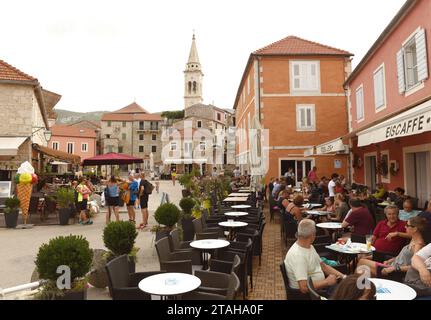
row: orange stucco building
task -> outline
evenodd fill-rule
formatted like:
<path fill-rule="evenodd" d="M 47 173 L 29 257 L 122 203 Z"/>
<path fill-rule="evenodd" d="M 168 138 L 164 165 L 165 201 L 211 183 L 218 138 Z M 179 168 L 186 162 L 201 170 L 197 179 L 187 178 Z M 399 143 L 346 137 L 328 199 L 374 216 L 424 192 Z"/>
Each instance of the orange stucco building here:
<path fill-rule="evenodd" d="M 431 188 L 431 84 L 429 72 L 431 45 L 431 0 L 408 0 L 365 55 L 346 82 L 349 94 L 350 129 L 352 160 L 352 178 L 354 182 L 366 185 L 371 189 L 375 188 L 377 183 L 382 183 L 389 192 L 398 187 L 405 189 L 407 195 L 417 199 L 417 206 L 421 209 L 430 198 Z"/>
<path fill-rule="evenodd" d="M 317 167 L 319 177 L 328 176 L 335 172 L 348 175 L 348 159 L 343 141 L 339 139 L 348 133 L 348 117 L 345 91 L 343 85 L 351 70 L 351 53 L 324 45 L 290 36 L 254 52 L 250 56 L 239 86 L 234 106 L 236 111 L 237 145 L 237 162 L 243 170 L 250 170 L 250 160 L 255 142 L 255 136 L 249 134 L 247 130 L 255 128 L 268 129 L 267 139 L 258 148 L 258 155 L 266 154 L 266 178 L 283 176 L 289 168 L 293 168 L 296 174 L 296 181 L 298 186 L 314 165 Z M 329 146 L 319 146 L 330 142 Z"/>

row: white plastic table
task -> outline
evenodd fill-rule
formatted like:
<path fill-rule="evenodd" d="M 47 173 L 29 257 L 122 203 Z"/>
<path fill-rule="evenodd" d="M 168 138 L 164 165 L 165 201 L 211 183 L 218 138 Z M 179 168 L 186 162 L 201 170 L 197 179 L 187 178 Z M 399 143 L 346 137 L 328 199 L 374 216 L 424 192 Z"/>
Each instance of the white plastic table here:
<path fill-rule="evenodd" d="M 402 283 L 386 279 L 370 278 L 369 280 L 375 284 L 377 292 L 376 296 L 377 300 L 412 300 L 416 298 L 417 294 L 415 290 L 408 286 Z"/>
<path fill-rule="evenodd" d="M 145 292 L 153 295 L 157 295 L 161 296 L 161 299 L 164 300 L 170 296 L 175 296 L 190 292 L 198 288 L 201 284 L 201 280 L 197 277 L 193 275 L 182 273 L 163 273 L 151 276 L 150 276 L 140 281 L 138 285 L 139 289 Z"/>
<path fill-rule="evenodd" d="M 226 212 L 223 214 L 229 217 L 239 217 L 246 216 L 249 214 L 246 212 L 238 212 L 234 211 L 236 212 Z"/>
<path fill-rule="evenodd" d="M 226 221 L 224 222 L 219 222 L 218 224 L 223 227 L 229 228 L 228 240 L 233 241 L 235 238 L 235 234 L 234 229 L 244 227 L 248 225 L 249 224 L 245 222 L 233 221 Z"/>
<path fill-rule="evenodd" d="M 251 205 L 247 205 L 241 204 L 243 205 L 232 205 L 231 208 L 236 209 L 247 209 L 251 208 Z"/>
<path fill-rule="evenodd" d="M 317 216 L 326 216 L 331 213 L 327 211 L 322 211 L 313 210 L 309 211 L 306 211 L 307 214 Z"/>
<path fill-rule="evenodd" d="M 325 223 L 320 223 L 316 225 L 317 227 L 327 229 L 342 229 L 342 225 L 341 223 L 331 222 L 323 222 Z"/>
<path fill-rule="evenodd" d="M 223 200 L 223 202 L 247 202 L 248 200 L 248 196 L 246 195 L 247 196 L 237 197 L 228 197 Z"/>
<path fill-rule="evenodd" d="M 202 240 L 197 240 L 190 243 L 191 247 L 202 251 L 202 256 L 203 270 L 207 270 L 208 269 L 209 251 L 226 247 L 230 245 L 229 241 L 217 239 L 204 239 Z"/>
<path fill-rule="evenodd" d="M 363 243 L 358 243 L 352 242 L 349 246 L 337 244 L 337 243 L 326 246 L 327 249 L 331 250 L 340 254 L 346 262 L 349 273 L 354 272 L 356 270 L 358 254 L 369 254 L 376 250 L 372 245 L 371 250 L 367 250 L 367 245 Z"/>
<path fill-rule="evenodd" d="M 247 197 L 249 196 L 245 193 L 232 193 L 227 196 L 229 197 L 246 197 L 247 195 Z"/>

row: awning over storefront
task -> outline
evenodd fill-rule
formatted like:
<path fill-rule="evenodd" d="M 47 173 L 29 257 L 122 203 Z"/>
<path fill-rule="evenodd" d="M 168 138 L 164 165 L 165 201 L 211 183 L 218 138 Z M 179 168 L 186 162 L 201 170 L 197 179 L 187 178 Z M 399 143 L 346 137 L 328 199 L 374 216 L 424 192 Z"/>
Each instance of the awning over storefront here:
<path fill-rule="evenodd" d="M 162 162 L 165 164 L 191 164 L 193 163 L 202 164 L 207 162 L 207 159 L 196 159 L 192 158 L 188 159 L 187 158 L 185 159 L 166 159 Z"/>
<path fill-rule="evenodd" d="M 308 157 L 314 155 L 315 153 L 314 147 L 307 149 L 304 151 L 304 157 Z"/>
<path fill-rule="evenodd" d="M 428 101 L 418 106 L 370 128 L 358 133 L 358 147 L 361 147 L 389 140 L 391 139 L 409 136 L 431 131 L 431 100 Z"/>
<path fill-rule="evenodd" d="M 316 147 L 316 154 L 319 155 L 329 154 L 333 153 L 342 152 L 348 150 L 348 147 L 344 145 L 342 138 L 338 138 L 336 139 L 331 141 L 320 145 Z"/>
<path fill-rule="evenodd" d="M 80 156 L 75 155 L 64 152 L 57 150 L 52 149 L 44 146 L 41 146 L 37 144 L 33 144 L 33 148 L 37 151 L 51 158 L 61 161 L 63 161 L 74 164 L 79 164 L 80 162 Z"/>
<path fill-rule="evenodd" d="M 15 156 L 18 154 L 18 150 L 21 145 L 29 138 L 27 137 L 0 137 L 0 155 L 3 156 Z"/>

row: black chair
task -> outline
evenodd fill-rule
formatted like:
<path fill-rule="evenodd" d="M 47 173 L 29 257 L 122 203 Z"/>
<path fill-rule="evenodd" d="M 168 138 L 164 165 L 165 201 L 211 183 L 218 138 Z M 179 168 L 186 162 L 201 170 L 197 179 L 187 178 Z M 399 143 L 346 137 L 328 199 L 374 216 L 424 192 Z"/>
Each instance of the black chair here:
<path fill-rule="evenodd" d="M 250 281 L 251 288 L 253 288 L 253 263 L 252 240 L 248 239 L 246 242 L 242 242 L 238 241 L 232 242 L 229 247 L 229 251 L 233 252 L 237 252 L 241 253 L 245 255 L 244 259 L 245 275 L 243 290 L 243 299 L 245 300 L 248 293 L 248 284 L 247 277 L 249 277 Z"/>
<path fill-rule="evenodd" d="M 159 260 L 160 265 L 160 269 L 163 270 L 162 262 L 166 267 L 166 264 L 174 265 L 169 269 L 175 268 L 176 264 L 180 269 L 185 268 L 186 263 L 188 266 L 189 260 L 192 265 L 199 265 L 201 264 L 200 260 L 200 256 L 192 250 L 188 251 L 171 251 L 170 248 L 169 241 L 168 237 L 164 237 L 156 242 L 155 245 Z"/>
<path fill-rule="evenodd" d="M 162 271 L 147 272 L 129 273 L 128 255 L 122 255 L 108 262 L 105 267 L 107 272 L 109 289 L 113 300 L 151 300 L 151 295 L 144 292 L 138 288 L 138 285 L 141 280 L 147 277 L 158 274 L 163 273 Z"/>
<path fill-rule="evenodd" d="M 287 300 L 310 300 L 309 296 L 308 295 L 303 293 L 298 289 L 294 289 L 290 287 L 289 282 L 288 274 L 287 273 L 284 262 L 280 264 L 280 270 L 282 274 L 285 288 L 286 296 Z"/>
<path fill-rule="evenodd" d="M 247 288 L 247 256 L 245 252 L 233 251 L 229 251 L 229 248 L 225 248 L 225 249 L 217 251 L 217 257 L 215 257 L 219 260 L 226 261 L 234 261 L 235 257 L 239 257 L 240 261 L 238 268 L 234 267 L 234 271 L 240 280 L 240 291 L 243 293 L 244 301 L 247 293 L 246 286 Z"/>
<path fill-rule="evenodd" d="M 215 259 L 211 259 L 209 265 L 210 269 L 209 270 L 211 271 L 224 273 L 229 274 L 233 272 L 237 273 L 239 267 L 241 262 L 239 257 L 240 256 L 236 255 L 233 261 L 226 261 Z"/>
<path fill-rule="evenodd" d="M 226 300 L 234 300 L 237 291 L 238 291 L 240 284 L 239 280 L 235 273 L 228 274 L 210 271 L 196 270 L 194 275 L 201 280 L 201 286 L 195 291 L 203 292 L 225 296 Z"/>
<path fill-rule="evenodd" d="M 219 231 L 205 231 L 203 230 L 202 221 L 201 219 L 194 219 L 192 222 L 194 227 L 196 238 L 196 240 L 207 239 L 218 239 L 219 237 Z"/>
<path fill-rule="evenodd" d="M 322 295 L 314 288 L 314 285 L 312 280 L 311 277 L 308 277 L 307 282 L 307 287 L 310 299 L 311 300 L 320 300 L 327 299 L 325 298 L 322 299 Z"/>
<path fill-rule="evenodd" d="M 180 241 L 180 238 L 178 229 L 175 229 L 171 231 L 169 235 L 169 239 L 171 248 L 171 251 L 181 251 L 185 250 L 189 251 L 190 249 L 190 243 L 193 241 Z"/>

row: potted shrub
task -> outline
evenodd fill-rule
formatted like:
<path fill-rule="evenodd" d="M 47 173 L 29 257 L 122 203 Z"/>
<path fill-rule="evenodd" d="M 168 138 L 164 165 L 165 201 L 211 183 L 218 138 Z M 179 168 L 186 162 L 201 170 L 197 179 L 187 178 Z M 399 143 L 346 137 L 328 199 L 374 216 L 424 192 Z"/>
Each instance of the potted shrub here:
<path fill-rule="evenodd" d="M 64 188 L 60 188 L 56 191 L 55 196 L 56 201 L 59 209 L 59 221 L 60 225 L 67 225 L 71 216 L 73 212 L 71 208 L 73 206 L 75 198 L 74 192 L 72 189 Z"/>
<path fill-rule="evenodd" d="M 182 191 L 182 195 L 183 197 L 187 197 L 191 195 L 190 189 L 191 189 L 193 181 L 192 183 L 193 174 L 187 173 L 182 175 L 178 178 L 179 183 L 185 188 Z"/>
<path fill-rule="evenodd" d="M 183 240 L 186 241 L 192 241 L 194 237 L 194 229 L 192 221 L 194 218 L 192 215 L 192 209 L 196 206 L 196 202 L 193 198 L 187 197 L 187 198 L 182 198 L 179 204 L 182 210 L 181 223 L 182 228 L 183 232 Z"/>
<path fill-rule="evenodd" d="M 127 221 L 120 221 L 116 222 L 110 222 L 105 228 L 103 232 L 103 240 L 105 245 L 109 250 L 107 261 L 111 260 L 116 257 L 125 254 L 127 254 L 129 258 L 129 269 L 130 273 L 134 273 L 136 269 L 136 256 L 138 249 L 134 247 L 136 238 L 138 234 L 134 225 Z"/>
<path fill-rule="evenodd" d="M 36 296 L 37 299 L 50 300 L 85 300 L 87 291 L 87 281 L 86 276 L 89 271 L 91 266 L 93 253 L 89 246 L 88 241 L 82 236 L 71 235 L 69 236 L 60 236 L 50 240 L 48 244 L 43 244 L 39 249 L 35 263 L 40 278 L 47 281 Z M 57 272 L 59 266 L 67 266 L 70 270 L 70 287 L 68 287 L 68 279 L 63 280 L 59 277 L 68 275 L 62 269 L 60 273 Z M 65 288 L 58 286 L 63 285 Z"/>
<path fill-rule="evenodd" d="M 6 227 L 9 228 L 15 228 L 17 225 L 19 210 L 20 200 L 15 197 L 11 197 L 13 198 L 8 198 L 5 200 L 5 204 L 6 208 L 4 209 L 5 223 Z"/>
<path fill-rule="evenodd" d="M 154 215 L 156 220 L 159 225 L 154 231 L 156 232 L 156 241 L 168 235 L 169 233 L 174 227 L 179 220 L 181 213 L 179 209 L 175 204 L 171 203 L 165 203 L 157 208 Z"/>

